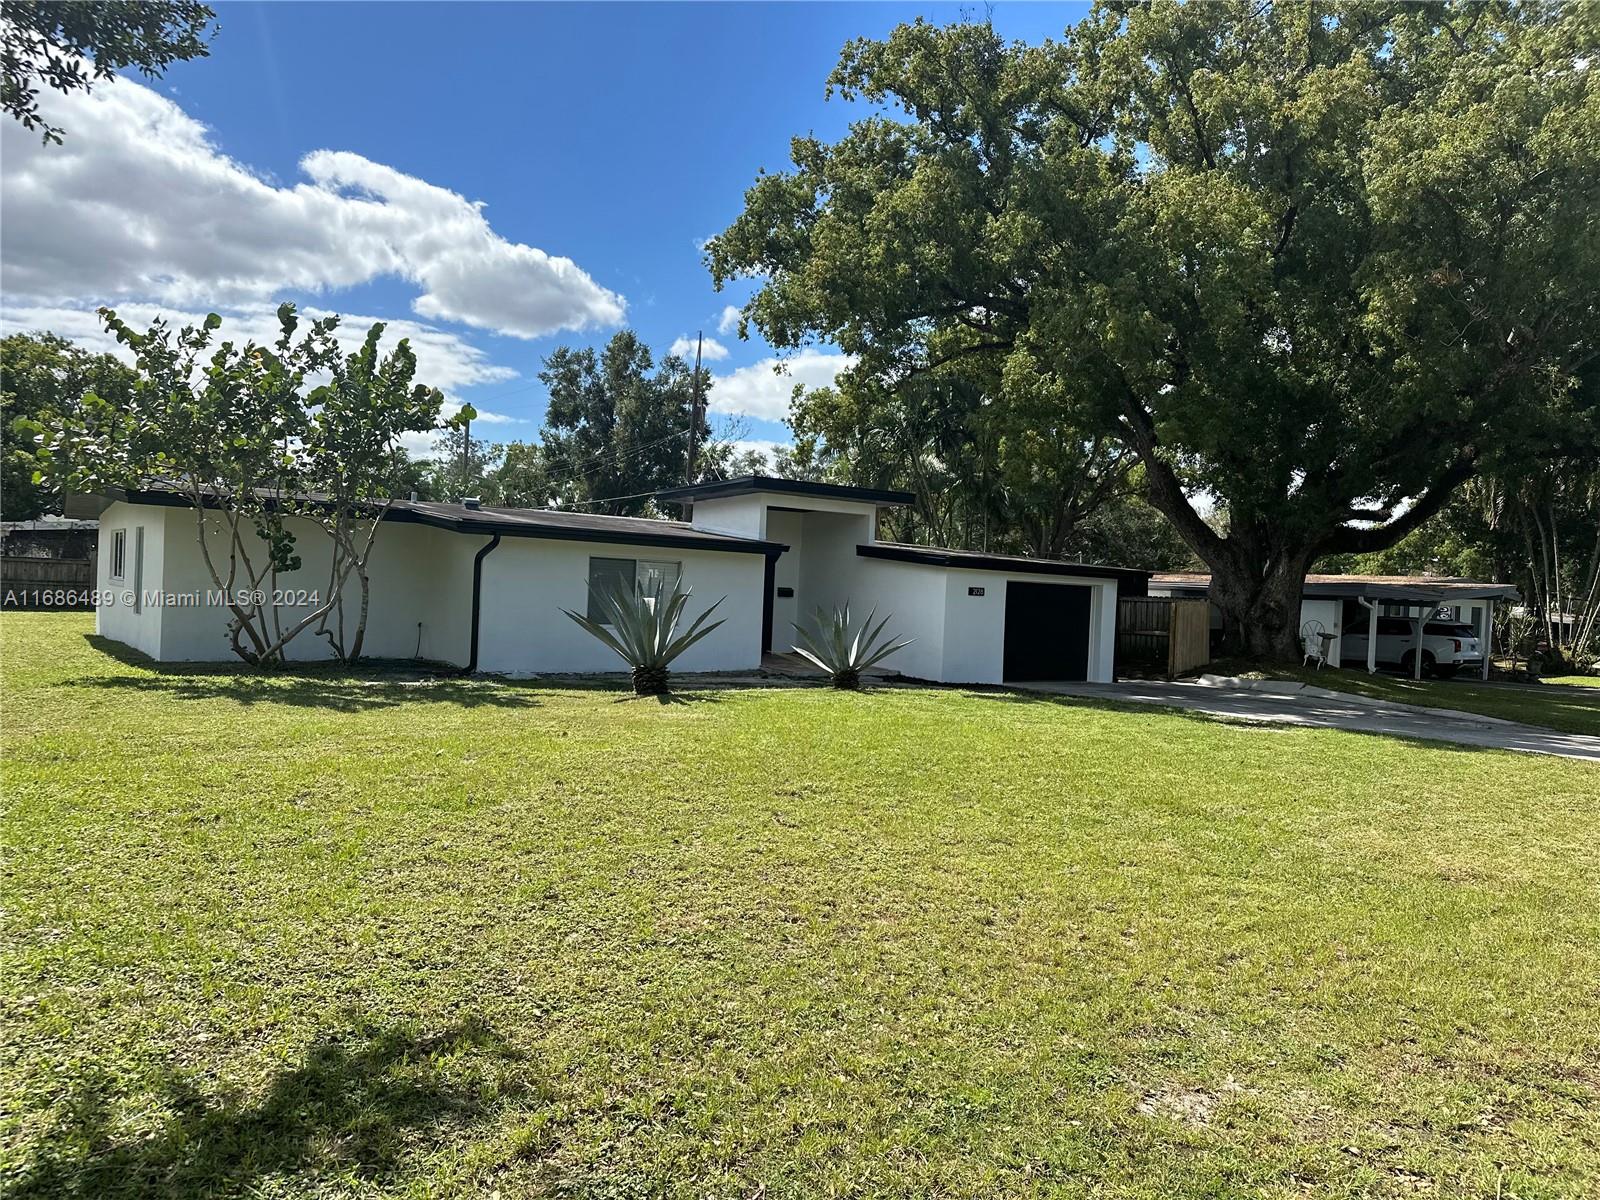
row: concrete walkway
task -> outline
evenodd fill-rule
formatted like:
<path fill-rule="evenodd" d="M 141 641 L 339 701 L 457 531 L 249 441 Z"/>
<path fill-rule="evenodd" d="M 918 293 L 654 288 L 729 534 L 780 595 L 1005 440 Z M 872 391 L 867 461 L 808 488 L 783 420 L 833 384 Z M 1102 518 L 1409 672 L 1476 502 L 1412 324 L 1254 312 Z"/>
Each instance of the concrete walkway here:
<path fill-rule="evenodd" d="M 1382 702 L 1370 702 L 1361 697 L 1312 687 L 1290 695 L 1239 687 L 1170 682 L 1125 681 L 1113 684 L 1069 683 L 1008 684 L 1022 690 L 1119 702 L 1157 705 L 1204 713 L 1222 720 L 1295 725 L 1454 743 L 1467 746 L 1547 754 L 1600 762 L 1600 737 L 1570 734 L 1467 713 Z"/>

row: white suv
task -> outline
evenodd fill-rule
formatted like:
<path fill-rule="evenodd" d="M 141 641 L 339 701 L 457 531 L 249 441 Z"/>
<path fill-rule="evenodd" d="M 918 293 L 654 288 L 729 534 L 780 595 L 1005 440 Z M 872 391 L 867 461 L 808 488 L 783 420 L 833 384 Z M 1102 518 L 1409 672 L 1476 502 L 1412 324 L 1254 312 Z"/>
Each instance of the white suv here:
<path fill-rule="evenodd" d="M 1472 626 L 1454 620 L 1429 620 L 1423 625 L 1422 674 L 1448 680 L 1464 667 L 1482 667 L 1483 651 L 1476 633 Z M 1414 675 L 1415 626 L 1411 618 L 1379 617 L 1377 621 L 1377 663 L 1399 667 L 1407 675 Z M 1365 623 L 1354 625 L 1347 622 L 1340 641 L 1341 665 L 1365 667 L 1368 637 Z"/>

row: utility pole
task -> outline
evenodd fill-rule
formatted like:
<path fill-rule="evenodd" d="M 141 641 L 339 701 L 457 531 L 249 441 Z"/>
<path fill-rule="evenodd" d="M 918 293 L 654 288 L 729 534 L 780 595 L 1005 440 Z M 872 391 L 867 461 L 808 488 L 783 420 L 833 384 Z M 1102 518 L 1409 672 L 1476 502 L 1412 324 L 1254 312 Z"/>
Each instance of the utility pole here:
<path fill-rule="evenodd" d="M 686 476 L 685 483 L 692 486 L 696 481 L 695 472 L 698 434 L 701 417 L 701 365 L 703 346 L 703 330 L 698 335 L 697 348 L 693 378 L 693 385 L 686 465 Z"/>
<path fill-rule="evenodd" d="M 471 420 L 470 416 L 465 419 L 463 429 L 462 476 L 462 493 L 464 498 L 470 489 L 470 432 Z"/>

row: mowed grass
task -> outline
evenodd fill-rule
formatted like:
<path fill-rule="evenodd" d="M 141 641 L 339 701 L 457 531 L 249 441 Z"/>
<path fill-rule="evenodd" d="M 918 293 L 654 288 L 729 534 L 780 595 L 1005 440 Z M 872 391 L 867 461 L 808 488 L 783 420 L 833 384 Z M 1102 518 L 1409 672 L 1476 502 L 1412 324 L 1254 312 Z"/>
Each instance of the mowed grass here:
<path fill-rule="evenodd" d="M 1542 683 L 1548 685 L 1582 687 L 1600 689 L 1600 676 L 1592 675 L 1567 675 L 1565 676 L 1551 676 L 1543 678 Z"/>
<path fill-rule="evenodd" d="M 1 617 L 7 820 L 0 1186 L 11 1196 L 534 1196 L 1594 1197 L 1600 1178 L 1600 770 L 1579 762 L 954 690 L 727 690 L 664 705 L 607 692 L 474 682 L 162 671 L 120 661 L 90 646 L 85 616 Z"/>
<path fill-rule="evenodd" d="M 1578 683 L 1583 677 L 1568 677 L 1535 685 L 1506 686 L 1462 679 L 1418 681 L 1388 674 L 1369 675 L 1360 668 L 1322 669 L 1283 672 L 1303 682 L 1369 697 L 1478 714 L 1574 733 L 1600 737 L 1600 690 L 1590 687 L 1551 687 L 1551 683 Z"/>

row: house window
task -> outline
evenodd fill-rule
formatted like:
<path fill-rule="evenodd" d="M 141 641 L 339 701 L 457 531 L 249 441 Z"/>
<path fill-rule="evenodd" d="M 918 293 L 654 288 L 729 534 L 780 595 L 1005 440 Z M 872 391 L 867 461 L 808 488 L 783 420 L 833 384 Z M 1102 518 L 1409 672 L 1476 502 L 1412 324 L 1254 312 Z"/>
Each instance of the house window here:
<path fill-rule="evenodd" d="M 595 588 L 615 586 L 618 582 L 627 588 L 636 588 L 645 595 L 651 595 L 658 586 L 668 592 L 676 586 L 681 575 L 681 562 L 642 560 L 602 557 L 592 557 L 589 561 L 589 595 L 587 613 L 590 619 L 603 624 L 607 623 L 605 614 L 595 597 Z"/>
<path fill-rule="evenodd" d="M 637 564 L 637 582 L 642 594 L 652 595 L 659 587 L 664 593 L 669 593 L 677 587 L 681 574 L 681 563 L 677 562 L 640 560 Z"/>
<path fill-rule="evenodd" d="M 123 580 L 125 571 L 126 531 L 119 529 L 113 532 L 110 555 L 110 578 L 117 580 Z"/>

